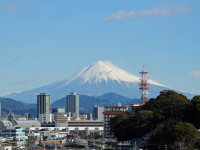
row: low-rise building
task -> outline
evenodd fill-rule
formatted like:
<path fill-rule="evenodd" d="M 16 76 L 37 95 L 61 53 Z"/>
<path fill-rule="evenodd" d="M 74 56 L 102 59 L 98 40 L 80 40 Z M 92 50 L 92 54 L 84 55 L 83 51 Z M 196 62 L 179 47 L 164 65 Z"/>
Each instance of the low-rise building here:
<path fill-rule="evenodd" d="M 3 150 L 12 150 L 12 146 L 0 145 L 0 149 Z"/>
<path fill-rule="evenodd" d="M 65 122 L 69 120 L 69 116 L 68 118 L 67 114 L 63 113 L 56 113 L 54 116 L 55 123 L 56 122 Z"/>
<path fill-rule="evenodd" d="M 23 128 L 19 127 L 16 127 L 12 129 L 3 129 L 2 133 L 1 134 L 2 137 L 6 137 L 7 138 L 12 137 L 13 139 L 13 141 L 25 141 L 25 131 L 24 133 Z"/>
<path fill-rule="evenodd" d="M 109 125 L 110 118 L 115 117 L 115 116 L 127 111 L 128 111 L 128 106 L 121 106 L 120 102 L 119 104 L 118 102 L 118 106 L 105 106 L 105 112 L 103 112 L 104 116 L 104 137 L 109 139 L 114 137 L 112 136 L 114 135 L 110 134 L 110 123 Z"/>
<path fill-rule="evenodd" d="M 69 120 L 71 121 L 67 121 L 64 123 L 56 123 L 56 126 L 54 127 L 30 127 L 30 132 L 45 130 L 45 131 L 49 130 L 50 131 L 59 131 L 59 135 L 62 134 L 64 135 L 72 133 L 78 133 L 82 131 L 86 131 L 89 135 L 90 132 L 97 131 L 102 135 L 103 133 L 104 126 L 103 121 L 84 120 Z"/>
<path fill-rule="evenodd" d="M 87 114 L 80 114 L 79 117 L 80 120 L 87 120 Z"/>
<path fill-rule="evenodd" d="M 25 129 L 29 129 L 31 127 L 41 127 L 41 123 L 39 121 L 35 120 L 17 120 L 16 122 L 17 126 L 19 126 Z M 12 129 L 16 126 L 10 121 L 6 120 L 2 120 L 1 122 L 0 120 L 0 131 L 3 131 L 3 129 Z"/>
<path fill-rule="evenodd" d="M 103 122 L 103 117 L 104 107 L 99 106 L 95 105 L 93 108 L 93 119 L 96 120 L 102 120 Z"/>
<path fill-rule="evenodd" d="M 130 104 L 130 115 L 133 116 L 134 116 L 136 111 L 141 108 L 142 105 L 140 104 Z"/>

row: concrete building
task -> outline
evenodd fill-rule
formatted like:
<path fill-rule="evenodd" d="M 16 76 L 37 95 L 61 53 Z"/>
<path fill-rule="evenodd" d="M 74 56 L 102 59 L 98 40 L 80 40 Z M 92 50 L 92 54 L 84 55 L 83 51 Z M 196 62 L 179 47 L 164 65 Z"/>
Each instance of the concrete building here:
<path fill-rule="evenodd" d="M 56 123 L 59 122 L 59 123 L 63 123 L 69 120 L 69 116 L 68 118 L 67 114 L 61 113 L 56 113 L 54 117 Z"/>
<path fill-rule="evenodd" d="M 57 113 L 66 113 L 66 109 L 64 108 L 57 108 Z"/>
<path fill-rule="evenodd" d="M 130 104 L 130 115 L 133 116 L 134 116 L 136 111 L 141 108 L 142 104 Z"/>
<path fill-rule="evenodd" d="M 29 114 L 27 113 L 26 113 L 19 115 L 15 115 L 16 120 L 29 120 Z"/>
<path fill-rule="evenodd" d="M 14 129 L 3 129 L 3 132 L 1 132 L 1 136 L 4 137 L 9 138 L 7 137 L 12 137 L 14 141 L 25 141 L 25 131 L 24 133 L 23 128 L 19 127 L 15 127 Z"/>
<path fill-rule="evenodd" d="M 66 113 L 66 109 L 64 108 L 51 108 L 52 112 L 52 114 L 59 113 Z"/>
<path fill-rule="evenodd" d="M 0 123 L 0 132 L 1 132 L 5 129 L 15 129 L 15 127 L 21 127 L 26 130 L 27 129 L 29 129 L 31 127 L 41 127 L 41 123 L 39 121 L 35 120 L 16 120 L 15 115 L 10 111 L 8 115 L 7 120 L 1 120 Z"/>
<path fill-rule="evenodd" d="M 74 92 L 70 93 L 70 94 L 66 96 L 66 111 L 69 115 L 71 112 L 71 116 L 69 117 L 78 118 L 79 116 L 79 95 L 75 95 L 77 94 Z"/>
<path fill-rule="evenodd" d="M 80 120 L 93 120 L 92 115 L 92 113 L 81 113 L 79 116 Z"/>
<path fill-rule="evenodd" d="M 0 119 L 2 117 L 1 108 L 1 101 L 0 104 Z"/>
<path fill-rule="evenodd" d="M 105 106 L 105 111 L 103 112 L 104 116 L 104 137 L 108 139 L 114 138 L 113 137 L 112 133 L 111 135 L 110 132 L 110 123 L 109 125 L 110 118 L 115 117 L 115 116 L 127 111 L 128 111 L 128 106 L 121 106 L 120 102 L 119 104 L 118 102 L 118 106 Z"/>
<path fill-rule="evenodd" d="M 25 129 L 29 129 L 31 127 L 41 127 L 41 123 L 39 121 L 35 120 L 18 120 L 16 121 L 17 125 L 12 125 L 14 124 L 10 121 L 6 120 L 2 120 L 1 122 L 0 120 L 0 132 L 1 132 L 5 129 L 13 129 L 16 127 L 14 126 L 19 126 Z"/>
<path fill-rule="evenodd" d="M 79 117 L 80 120 L 87 120 L 87 114 L 80 114 Z"/>
<path fill-rule="evenodd" d="M 51 131 L 66 131 L 64 132 L 68 134 L 73 133 L 78 133 L 82 131 L 90 132 L 95 131 L 97 131 L 101 133 L 102 136 L 104 127 L 103 121 L 86 120 L 82 121 L 84 120 L 69 120 L 71 121 L 67 121 L 64 123 L 56 123 L 56 126 L 54 127 L 30 127 L 29 129 L 31 132 L 38 131 L 43 129 Z"/>
<path fill-rule="evenodd" d="M 52 122 L 51 108 L 50 105 L 50 95 L 49 95 L 46 93 L 39 93 L 41 94 L 37 95 L 37 115 L 38 119 L 41 123 L 46 122 Z"/>
<path fill-rule="evenodd" d="M 93 108 L 93 120 L 103 120 L 103 117 L 104 107 L 102 107 L 95 105 Z"/>

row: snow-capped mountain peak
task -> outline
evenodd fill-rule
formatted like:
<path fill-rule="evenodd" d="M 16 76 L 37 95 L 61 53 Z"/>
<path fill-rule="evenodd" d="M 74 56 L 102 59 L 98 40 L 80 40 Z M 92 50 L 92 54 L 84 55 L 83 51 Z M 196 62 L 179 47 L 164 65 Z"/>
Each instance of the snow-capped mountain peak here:
<path fill-rule="evenodd" d="M 106 83 L 110 80 L 113 81 L 117 81 L 118 83 L 123 82 L 140 82 L 140 78 L 129 73 L 113 65 L 111 62 L 107 61 L 98 61 L 84 68 L 78 73 L 65 83 L 66 84 L 68 84 L 75 80 L 81 80 L 82 83 L 86 83 L 95 84 L 101 83 L 103 81 L 107 82 Z M 162 86 L 164 86 L 154 81 L 150 80 L 150 84 L 152 84 Z"/>
<path fill-rule="evenodd" d="M 15 93 L 5 96 L 16 100 L 20 100 L 29 103 L 36 103 L 36 95 L 39 93 L 47 93 L 51 95 L 52 102 L 64 97 L 70 92 L 74 91 L 80 94 L 90 95 L 101 95 L 106 93 L 113 92 L 124 96 L 136 98 L 136 97 L 140 97 L 140 93 L 139 86 L 140 78 L 117 67 L 108 61 L 98 61 L 90 65 L 89 65 L 73 76 L 65 80 L 61 80 L 57 82 L 30 90 L 19 93 Z M 160 91 L 167 88 L 161 84 L 156 82 L 152 80 L 149 80 L 150 85 L 149 96 L 154 97 L 159 94 Z M 141 70 L 137 70 L 138 73 Z"/>

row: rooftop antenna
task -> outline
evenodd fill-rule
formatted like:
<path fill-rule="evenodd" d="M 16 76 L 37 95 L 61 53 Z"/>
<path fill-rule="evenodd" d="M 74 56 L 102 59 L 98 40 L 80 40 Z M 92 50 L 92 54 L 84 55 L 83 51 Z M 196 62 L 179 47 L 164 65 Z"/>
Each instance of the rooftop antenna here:
<path fill-rule="evenodd" d="M 120 102 L 116 103 L 119 105 L 117 106 L 121 106 L 121 103 Z"/>

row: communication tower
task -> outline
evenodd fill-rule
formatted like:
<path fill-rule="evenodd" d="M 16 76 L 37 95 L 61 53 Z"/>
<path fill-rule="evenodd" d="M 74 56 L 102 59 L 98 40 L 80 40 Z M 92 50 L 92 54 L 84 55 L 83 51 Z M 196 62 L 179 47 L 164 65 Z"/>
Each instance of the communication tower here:
<path fill-rule="evenodd" d="M 139 89 L 141 90 L 141 104 L 145 104 L 148 100 L 148 92 L 149 86 L 148 88 L 149 83 L 148 82 L 149 78 L 147 74 L 150 72 L 146 72 L 144 68 L 146 67 L 144 65 L 143 68 L 142 72 L 140 72 L 141 76 L 141 81 Z"/>

